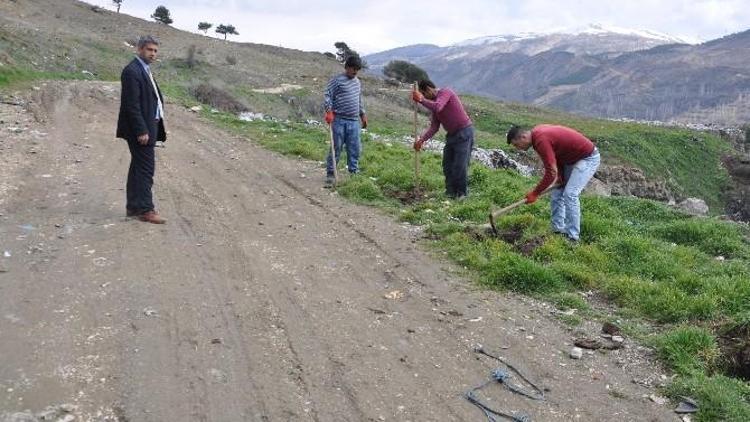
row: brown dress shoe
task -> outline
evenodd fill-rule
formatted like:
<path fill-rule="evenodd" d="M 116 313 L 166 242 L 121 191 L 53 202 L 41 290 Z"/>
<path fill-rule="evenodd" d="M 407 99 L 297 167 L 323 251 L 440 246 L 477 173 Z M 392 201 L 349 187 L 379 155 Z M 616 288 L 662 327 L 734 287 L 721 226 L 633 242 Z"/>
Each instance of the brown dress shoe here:
<path fill-rule="evenodd" d="M 167 221 L 163 218 L 159 216 L 157 212 L 152 210 L 138 216 L 139 221 L 148 222 L 154 224 L 165 224 Z"/>

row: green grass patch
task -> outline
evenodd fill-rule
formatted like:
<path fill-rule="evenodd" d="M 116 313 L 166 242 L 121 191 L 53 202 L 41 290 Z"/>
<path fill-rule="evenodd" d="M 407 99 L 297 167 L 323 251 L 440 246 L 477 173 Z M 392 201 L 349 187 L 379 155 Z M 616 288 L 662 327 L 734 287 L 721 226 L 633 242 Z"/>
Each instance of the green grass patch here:
<path fill-rule="evenodd" d="M 28 70 L 29 69 L 14 68 L 0 67 L 0 87 L 8 87 L 14 85 L 26 83 L 39 80 L 81 80 L 92 79 L 92 78 L 82 73 L 66 72 L 52 72 Z"/>

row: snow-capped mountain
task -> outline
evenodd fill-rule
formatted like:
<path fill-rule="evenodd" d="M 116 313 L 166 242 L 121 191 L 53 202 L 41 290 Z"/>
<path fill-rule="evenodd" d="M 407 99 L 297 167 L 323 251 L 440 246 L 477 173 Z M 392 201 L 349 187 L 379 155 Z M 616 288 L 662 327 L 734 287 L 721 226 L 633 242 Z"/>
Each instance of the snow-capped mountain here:
<path fill-rule="evenodd" d="M 596 25 L 590 25 L 583 28 L 536 33 L 522 33 L 481 37 L 442 47 L 428 44 L 409 46 L 367 56 L 371 71 L 377 71 L 393 59 L 410 61 L 424 69 L 438 86 L 449 86 L 460 92 L 483 95 L 504 100 L 537 104 L 597 116 L 665 120 L 700 114 L 705 121 L 734 121 L 743 117 L 750 91 L 750 30 L 703 43 L 658 32 Z"/>
<path fill-rule="evenodd" d="M 634 29 L 596 24 L 591 24 L 580 28 L 554 30 L 546 33 L 525 32 L 514 34 L 491 35 L 462 41 L 445 47 L 440 47 L 429 44 L 420 44 L 398 48 L 371 55 L 366 58 L 371 67 L 377 70 L 392 60 L 406 60 L 417 64 L 439 58 L 450 60 L 462 60 L 483 59 L 498 54 L 518 53 L 530 56 L 551 51 L 563 51 L 579 55 L 584 54 L 590 55 L 605 54 L 611 56 L 634 51 L 644 50 L 666 44 L 696 44 L 701 41 L 644 29 Z"/>
<path fill-rule="evenodd" d="M 552 31 L 546 33 L 524 32 L 516 34 L 509 34 L 485 36 L 462 41 L 452 45 L 449 47 L 463 47 L 482 46 L 499 43 L 504 43 L 538 39 L 551 36 L 577 36 L 582 35 L 605 36 L 613 36 L 618 35 L 652 40 L 657 43 L 678 44 L 697 44 L 702 41 L 686 37 L 679 37 L 656 31 L 644 29 L 636 29 L 598 24 L 590 24 L 586 26 L 572 29 L 567 29 Z"/>

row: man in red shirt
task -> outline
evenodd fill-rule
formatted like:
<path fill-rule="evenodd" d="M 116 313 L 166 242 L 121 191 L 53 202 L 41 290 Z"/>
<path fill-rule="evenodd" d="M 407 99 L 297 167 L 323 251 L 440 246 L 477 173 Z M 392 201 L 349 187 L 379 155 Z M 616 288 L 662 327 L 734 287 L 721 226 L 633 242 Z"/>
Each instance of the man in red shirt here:
<path fill-rule="evenodd" d="M 533 147 L 544 163 L 544 176 L 533 190 L 526 195 L 526 203 L 530 204 L 536 201 L 539 194 L 556 182 L 560 183 L 561 187 L 554 189 L 551 195 L 552 221 L 552 231 L 565 235 L 568 239 L 578 242 L 580 235 L 580 225 L 581 217 L 579 196 L 600 165 L 600 155 L 595 145 L 582 134 L 568 127 L 552 125 L 539 125 L 530 130 L 514 126 L 508 132 L 507 141 L 517 149 L 525 151 Z"/>
<path fill-rule="evenodd" d="M 418 90 L 412 91 L 412 99 L 431 111 L 431 124 L 414 143 L 414 149 L 419 151 L 424 143 L 435 135 L 441 124 L 447 133 L 442 162 L 446 188 L 446 196 L 453 198 L 460 199 L 468 195 L 468 170 L 474 139 L 474 131 L 472 123 L 457 95 L 451 90 L 447 88 L 437 89 L 431 81 L 423 80 L 418 83 Z"/>

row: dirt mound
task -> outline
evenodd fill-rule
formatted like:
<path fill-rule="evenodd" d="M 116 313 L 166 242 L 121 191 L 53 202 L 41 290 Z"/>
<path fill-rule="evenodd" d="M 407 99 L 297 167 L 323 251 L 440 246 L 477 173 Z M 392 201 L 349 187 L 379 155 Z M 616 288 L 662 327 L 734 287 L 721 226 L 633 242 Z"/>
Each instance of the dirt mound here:
<path fill-rule="evenodd" d="M 743 157 L 725 157 L 724 163 L 728 170 L 733 182 L 734 188 L 729 194 L 726 209 L 727 214 L 736 220 L 743 221 L 750 221 L 750 155 Z"/>
<path fill-rule="evenodd" d="M 227 92 L 214 86 L 207 84 L 200 84 L 195 89 L 193 94 L 198 101 L 202 103 L 207 104 L 217 109 L 228 112 L 235 113 L 247 111 L 247 107 Z"/>
<path fill-rule="evenodd" d="M 395 191 L 389 194 L 404 204 L 409 205 L 413 204 L 418 203 L 426 199 L 426 191 L 419 188 L 416 188 L 411 190 L 405 191 Z"/>
<path fill-rule="evenodd" d="M 750 323 L 746 323 L 734 327 L 723 333 L 719 338 L 719 343 L 727 368 L 727 373 L 734 377 L 750 380 Z"/>
<path fill-rule="evenodd" d="M 663 181 L 651 180 L 646 177 L 641 169 L 632 167 L 614 165 L 616 166 L 601 166 L 597 172 L 596 178 L 605 183 L 610 188 L 612 196 L 632 196 L 666 202 L 671 202 L 676 199 L 674 195 Z"/>

